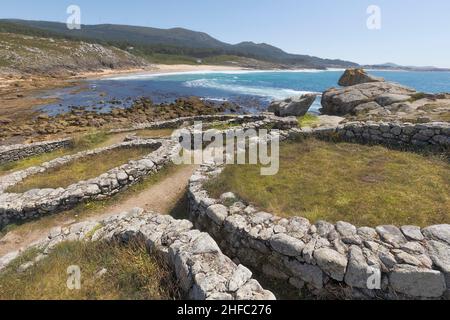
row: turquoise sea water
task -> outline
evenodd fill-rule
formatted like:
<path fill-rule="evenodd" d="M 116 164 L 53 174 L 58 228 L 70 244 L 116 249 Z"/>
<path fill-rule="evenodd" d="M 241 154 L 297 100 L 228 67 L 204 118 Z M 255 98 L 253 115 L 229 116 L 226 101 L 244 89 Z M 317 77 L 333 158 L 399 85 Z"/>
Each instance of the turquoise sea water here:
<path fill-rule="evenodd" d="M 230 101 L 241 105 L 246 112 L 253 112 L 264 110 L 272 99 L 280 99 L 309 92 L 320 94 L 328 88 L 337 86 L 337 82 L 343 71 L 261 71 L 207 72 L 183 73 L 167 75 L 153 75 L 143 74 L 129 75 L 106 79 L 89 81 L 83 86 L 87 89 L 74 92 L 73 88 L 49 92 L 44 96 L 55 96 L 60 98 L 60 103 L 46 106 L 43 109 L 52 114 L 66 111 L 74 106 L 83 106 L 89 108 L 101 106 L 101 111 L 107 112 L 112 106 L 129 106 L 134 98 L 141 97 L 150 97 L 155 103 L 170 102 L 179 97 L 195 96 L 216 101 Z M 414 88 L 419 91 L 433 93 L 450 92 L 450 72 L 411 72 L 389 71 L 375 71 L 371 74 Z M 320 96 L 310 110 L 317 113 L 320 108 Z M 120 100 L 120 104 L 111 103 L 115 99 Z"/>

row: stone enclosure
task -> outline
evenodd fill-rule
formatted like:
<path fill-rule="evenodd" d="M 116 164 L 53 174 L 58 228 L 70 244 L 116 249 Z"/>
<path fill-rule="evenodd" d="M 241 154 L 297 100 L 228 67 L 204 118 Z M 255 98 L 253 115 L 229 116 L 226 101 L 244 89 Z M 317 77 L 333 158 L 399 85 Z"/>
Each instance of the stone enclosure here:
<path fill-rule="evenodd" d="M 4 146 L 0 147 L 0 165 L 8 163 L 26 158 L 37 155 L 50 152 L 59 149 L 71 146 L 72 140 L 70 139 L 60 139 L 62 140 L 48 141 L 29 144 L 21 144 L 8 146 Z"/>
<path fill-rule="evenodd" d="M 186 220 L 177 220 L 168 216 L 144 212 L 140 209 L 136 209 L 129 212 L 113 216 L 99 222 L 92 221 L 74 224 L 65 228 L 54 228 L 47 237 L 32 245 L 28 249 L 35 248 L 40 252 L 34 259 L 21 265 L 19 269 L 23 272 L 46 257 L 58 244 L 67 241 L 97 241 L 118 242 L 124 245 L 131 241 L 143 241 L 151 254 L 156 254 L 173 270 L 180 287 L 186 298 L 194 300 L 271 300 L 276 298 L 271 292 L 263 289 L 259 282 L 252 278 L 252 272 L 242 265 L 236 265 L 233 261 L 223 254 L 216 242 L 207 234 L 193 229 L 192 223 Z M 20 252 L 14 252 L 6 256 L 0 258 L 0 271 L 6 267 L 10 262 L 20 255 Z"/>
<path fill-rule="evenodd" d="M 170 156 L 175 144 L 170 140 L 154 140 L 140 139 L 113 145 L 109 147 L 86 151 L 56 159 L 38 166 L 19 171 L 0 178 L 0 228 L 15 222 L 21 222 L 71 208 L 81 202 L 89 200 L 100 200 L 111 196 L 138 182 L 147 176 L 155 173 L 170 161 Z M 53 189 L 40 189 L 28 191 L 22 194 L 6 193 L 5 190 L 31 176 L 69 163 L 76 160 L 118 148 L 125 148 L 135 146 L 149 146 L 156 150 L 138 161 L 132 161 L 117 168 L 112 169 L 96 178 L 76 183 L 65 188 Z"/>
<path fill-rule="evenodd" d="M 223 167 L 211 163 L 203 165 L 191 178 L 189 190 L 189 211 L 191 220 L 197 228 L 209 232 L 227 254 L 283 286 L 288 285 L 314 297 L 370 299 L 450 299 L 450 225 L 437 225 L 422 229 L 415 226 L 380 226 L 376 228 L 357 227 L 345 222 L 333 224 L 323 221 L 314 224 L 301 217 L 283 219 L 266 212 L 261 212 L 252 206 L 244 203 L 231 193 L 222 195 L 221 199 L 212 199 L 203 187 L 204 183 L 221 173 Z M 267 140 L 278 136 L 281 140 L 312 136 L 317 138 L 381 144 L 414 148 L 428 146 L 435 150 L 448 151 L 450 146 L 449 123 L 435 123 L 424 125 L 377 123 L 348 123 L 335 128 L 295 129 L 268 134 Z"/>
<path fill-rule="evenodd" d="M 301 217 L 285 219 L 263 212 L 228 193 L 217 199 L 210 198 L 203 184 L 220 173 L 223 168 L 213 163 L 206 163 L 191 177 L 188 193 L 190 222 L 143 212 L 139 210 L 109 218 L 98 223 L 90 222 L 74 225 L 69 228 L 52 230 L 49 237 L 34 245 L 41 249 L 44 257 L 54 246 L 63 241 L 94 240 L 126 242 L 135 239 L 144 240 L 151 251 L 161 255 L 173 269 L 183 290 L 190 299 L 273 299 L 275 295 L 263 289 L 244 265 L 274 282 L 301 291 L 307 297 L 378 299 L 450 299 L 450 225 L 439 225 L 421 229 L 415 226 L 380 226 L 376 228 L 358 227 L 345 222 L 333 224 L 323 221 L 313 223 Z M 138 161 L 132 161 L 97 178 L 76 184 L 65 189 L 51 190 L 34 190 L 21 195 L 0 193 L 0 228 L 15 221 L 22 221 L 61 210 L 88 199 L 100 199 L 113 195 L 144 177 L 157 171 L 171 160 L 171 156 L 178 150 L 175 143 L 168 139 L 152 140 L 133 139 L 122 144 L 65 157 L 0 178 L 0 192 L 32 175 L 90 154 L 121 146 L 141 144 L 153 144 L 159 149 Z M 279 118 L 267 115 L 254 116 L 209 116 L 174 120 L 161 123 L 144 124 L 134 128 L 113 131 L 124 132 L 153 128 L 175 128 L 191 125 L 193 121 L 227 121 L 241 126 L 223 131 L 224 135 L 236 129 L 268 129 L 270 133 L 260 139 L 269 140 L 275 138 L 282 140 L 313 136 L 319 138 L 419 149 L 426 147 L 439 152 L 450 150 L 450 127 L 449 123 L 407 124 L 372 122 L 350 122 L 332 128 L 300 129 L 295 118 Z M 14 252 L 0 259 L 0 270 L 20 253 Z M 22 268 L 32 267 L 35 260 Z"/>

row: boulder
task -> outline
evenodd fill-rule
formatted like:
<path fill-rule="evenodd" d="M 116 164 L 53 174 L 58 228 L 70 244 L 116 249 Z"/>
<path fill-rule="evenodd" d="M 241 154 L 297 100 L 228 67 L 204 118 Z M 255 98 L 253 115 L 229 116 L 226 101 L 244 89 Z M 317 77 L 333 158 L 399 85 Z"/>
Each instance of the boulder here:
<path fill-rule="evenodd" d="M 371 83 L 364 83 L 349 87 L 339 89 L 335 88 L 330 89 L 324 92 L 322 96 L 322 106 L 321 113 L 329 115 L 346 115 L 355 113 L 356 107 L 367 106 L 363 109 L 371 108 L 370 109 L 376 108 L 378 104 L 382 108 L 389 105 L 391 103 L 408 100 L 415 92 L 414 90 L 395 83 L 383 82 L 375 82 Z"/>
<path fill-rule="evenodd" d="M 276 115 L 281 117 L 296 116 L 298 117 L 303 116 L 307 113 L 311 106 L 314 102 L 316 98 L 316 94 L 306 94 L 301 96 L 296 97 L 292 97 L 284 100 L 277 100 L 272 102 L 269 107 L 268 111 L 273 113 Z"/>
<path fill-rule="evenodd" d="M 305 246 L 304 242 L 300 240 L 285 234 L 275 234 L 270 240 L 270 244 L 273 249 L 277 252 L 287 256 L 291 256 L 293 257 L 300 256 Z"/>
<path fill-rule="evenodd" d="M 450 225 L 446 224 L 442 225 L 437 225 L 431 226 L 422 230 L 423 233 L 427 239 L 429 239 L 441 241 L 446 243 L 450 245 Z"/>
<path fill-rule="evenodd" d="M 349 286 L 357 288 L 368 289 L 368 280 L 371 275 L 369 267 L 364 256 L 363 252 L 360 247 L 356 246 L 351 246 L 349 254 L 349 259 L 347 271 L 345 277 L 345 281 Z"/>
<path fill-rule="evenodd" d="M 416 91 L 398 84 L 386 82 L 374 82 L 370 83 L 365 83 L 343 88 L 332 88 L 324 92 L 322 96 L 322 106 L 321 113 L 328 115 L 337 115 L 341 116 L 351 114 L 365 110 L 371 110 L 379 108 L 382 110 L 391 104 L 410 99 L 416 92 Z"/>
<path fill-rule="evenodd" d="M 379 96 L 375 99 L 376 102 L 383 107 L 391 105 L 395 103 L 403 102 L 407 101 L 412 98 L 410 97 L 412 96 L 401 94 L 396 94 L 386 93 L 388 94 L 383 94 Z"/>
<path fill-rule="evenodd" d="M 438 298 L 442 296 L 446 289 L 446 285 L 444 276 L 441 272 L 433 270 L 417 268 L 417 267 L 406 265 L 400 265 L 390 274 L 390 283 L 393 289 L 397 292 L 405 294 L 412 297 L 429 298 Z"/>
<path fill-rule="evenodd" d="M 334 250 L 328 248 L 325 248 L 314 251 L 314 257 L 316 260 L 319 267 L 327 274 L 332 278 L 338 281 L 343 281 L 346 271 L 348 262 L 347 258 L 343 255 Z"/>
<path fill-rule="evenodd" d="M 366 73 L 365 70 L 359 68 L 353 69 L 354 68 L 350 69 L 347 69 L 344 73 L 339 80 L 338 84 L 345 87 L 365 83 L 379 82 L 383 82 L 385 80 L 382 78 L 380 78 L 372 76 Z"/>

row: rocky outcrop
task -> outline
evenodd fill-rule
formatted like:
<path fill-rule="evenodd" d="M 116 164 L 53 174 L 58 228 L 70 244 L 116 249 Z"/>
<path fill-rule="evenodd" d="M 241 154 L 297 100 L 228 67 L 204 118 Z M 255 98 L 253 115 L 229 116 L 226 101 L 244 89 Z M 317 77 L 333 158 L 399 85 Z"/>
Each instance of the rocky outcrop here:
<path fill-rule="evenodd" d="M 296 97 L 292 97 L 284 100 L 280 100 L 274 101 L 269 105 L 268 111 L 273 113 L 277 116 L 283 117 L 292 116 L 297 116 L 295 117 L 303 116 L 307 113 L 311 106 L 314 102 L 316 98 L 316 94 L 306 94 Z"/>
<path fill-rule="evenodd" d="M 372 83 L 368 83 L 360 84 L 340 89 L 334 88 L 325 91 L 322 97 L 322 106 L 321 113 L 328 115 L 337 115 L 341 116 L 346 115 L 353 114 L 364 109 L 382 109 L 394 103 L 403 102 L 412 98 L 416 91 L 398 84 L 383 82 L 376 82 Z"/>
<path fill-rule="evenodd" d="M 385 82 L 381 79 L 373 78 L 359 70 L 347 70 L 339 82 L 345 88 L 332 88 L 324 92 L 322 96 L 322 106 L 321 113 L 328 115 L 334 115 L 345 116 L 353 120 L 362 120 L 414 122 L 423 123 L 449 121 L 450 117 L 450 94 L 428 94 L 415 91 L 415 90 L 395 83 Z"/>
<path fill-rule="evenodd" d="M 184 220 L 176 220 L 169 216 L 145 212 L 137 208 L 127 213 L 124 213 L 110 217 L 99 222 L 91 221 L 74 224 L 63 228 L 59 227 L 52 230 L 47 237 L 32 245 L 28 249 L 34 248 L 39 254 L 32 260 L 20 266 L 19 270 L 25 270 L 45 259 L 55 246 L 65 241 L 102 241 L 119 243 L 125 245 L 132 241 L 144 241 L 149 249 L 150 253 L 158 255 L 173 271 L 180 287 L 186 298 L 194 300 L 272 300 L 276 297 L 269 291 L 263 289 L 259 282 L 252 278 L 252 272 L 243 265 L 236 265 L 231 259 L 224 255 L 215 241 L 207 234 L 194 229 L 191 222 Z M 14 252 L 0 258 L 0 270 L 6 267 L 11 261 L 20 256 L 20 252 Z"/>
<path fill-rule="evenodd" d="M 344 73 L 339 80 L 338 84 L 341 86 L 345 87 L 366 83 L 378 82 L 382 82 L 385 80 L 382 78 L 380 78 L 372 76 L 366 73 L 367 72 L 363 69 L 358 68 L 354 69 L 347 69 Z"/>
<path fill-rule="evenodd" d="M 172 152 L 176 152 L 174 148 L 175 144 L 170 140 L 149 140 L 141 139 L 114 145 L 109 147 L 86 151 L 56 159 L 36 167 L 32 167 L 0 178 L 0 229 L 12 223 L 34 219 L 42 216 L 56 213 L 62 210 L 67 210 L 84 201 L 104 199 L 124 190 L 130 186 L 137 183 L 147 176 L 155 173 L 171 161 Z M 22 194 L 4 193 L 8 188 L 15 185 L 28 177 L 82 158 L 118 148 L 125 148 L 134 146 L 145 146 L 155 150 L 137 161 L 131 161 L 117 168 L 112 169 L 98 177 L 85 181 L 81 181 L 64 188 L 30 190 Z"/>
<path fill-rule="evenodd" d="M 3 164 L 23 159 L 29 157 L 53 151 L 59 149 L 67 147 L 71 145 L 72 141 L 71 139 L 63 139 L 59 140 L 40 142 L 29 144 L 22 144 L 6 146 L 0 146 L 0 165 Z"/>

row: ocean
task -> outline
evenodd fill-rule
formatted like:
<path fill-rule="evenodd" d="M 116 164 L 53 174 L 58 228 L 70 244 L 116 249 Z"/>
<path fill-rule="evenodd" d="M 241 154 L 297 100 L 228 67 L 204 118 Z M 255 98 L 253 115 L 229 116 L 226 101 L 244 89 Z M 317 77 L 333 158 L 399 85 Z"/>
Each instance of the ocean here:
<path fill-rule="evenodd" d="M 113 107 L 127 107 L 131 105 L 133 100 L 139 97 L 149 97 L 156 103 L 170 102 L 181 97 L 197 96 L 208 100 L 233 102 L 239 104 L 244 112 L 256 112 L 265 110 L 270 102 L 275 99 L 281 99 L 305 93 L 315 93 L 319 94 L 331 87 L 335 87 L 344 70 L 311 71 L 238 71 L 216 72 L 194 72 L 171 74 L 141 74 L 118 76 L 104 79 L 87 81 L 79 87 L 54 90 L 44 93 L 42 97 L 57 97 L 61 101 L 39 108 L 53 115 L 67 111 L 74 107 L 82 107 L 100 112 L 107 112 Z M 373 75 L 383 77 L 388 81 L 396 82 L 423 92 L 433 93 L 450 92 L 450 72 L 370 71 Z M 320 106 L 320 95 L 309 111 L 315 113 L 319 112 Z"/>

